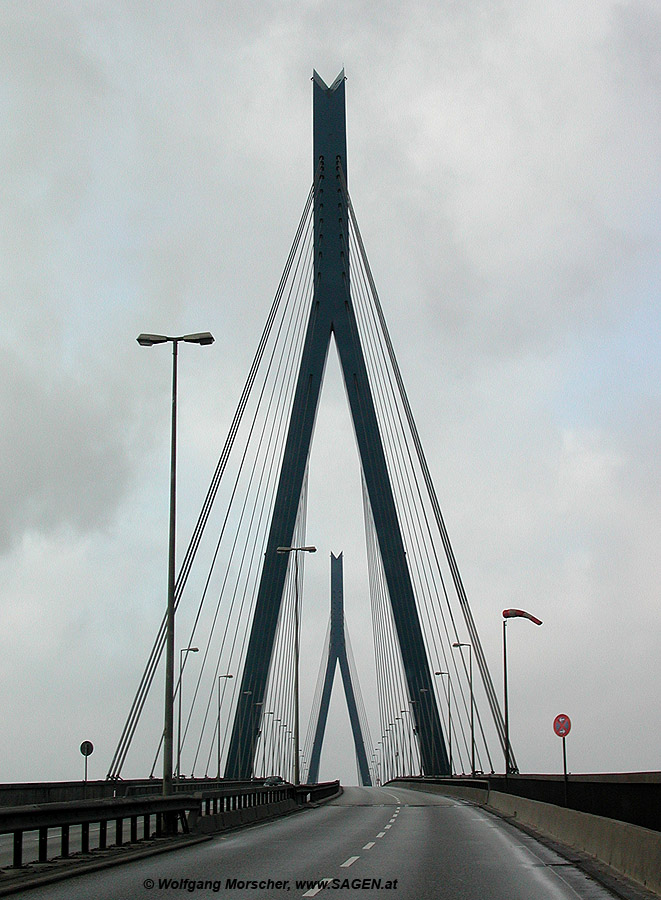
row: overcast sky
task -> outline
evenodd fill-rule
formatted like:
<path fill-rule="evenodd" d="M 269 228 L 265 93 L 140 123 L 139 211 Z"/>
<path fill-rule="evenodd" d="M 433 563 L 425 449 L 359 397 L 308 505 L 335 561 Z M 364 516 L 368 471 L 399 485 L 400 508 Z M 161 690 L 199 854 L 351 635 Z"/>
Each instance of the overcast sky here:
<path fill-rule="evenodd" d="M 200 507 L 280 276 L 312 178 L 311 75 L 315 68 L 328 84 L 346 67 L 349 188 L 412 405 L 496 688 L 501 682 L 501 609 L 523 606 L 545 621 L 541 629 L 519 620 L 509 629 L 512 740 L 522 771 L 561 771 L 561 744 L 551 730 L 557 712 L 572 716 L 568 766 L 575 772 L 661 769 L 660 436 L 660 185 L 661 9 L 653 0 L 462 0 L 295 2 L 96 0 L 4 0 L 0 6 L 0 423 L 0 781 L 80 778 L 82 739 L 95 742 L 89 777 L 104 777 L 165 604 L 170 358 L 166 348 L 140 349 L 137 333 L 212 331 L 213 347 L 184 347 L 180 359 L 180 544 L 184 544 Z M 307 562 L 311 583 L 327 585 L 330 551 L 345 553 L 347 618 L 355 651 L 371 639 L 363 623 L 364 549 L 347 545 L 346 523 L 314 499 L 343 457 L 329 436 L 356 462 L 343 509 L 360 511 L 358 464 L 336 365 L 329 364 L 311 472 L 309 538 L 321 551 Z M 336 697 L 322 775 L 354 780 L 346 713 Z M 145 775 L 145 752 L 124 774 Z"/>

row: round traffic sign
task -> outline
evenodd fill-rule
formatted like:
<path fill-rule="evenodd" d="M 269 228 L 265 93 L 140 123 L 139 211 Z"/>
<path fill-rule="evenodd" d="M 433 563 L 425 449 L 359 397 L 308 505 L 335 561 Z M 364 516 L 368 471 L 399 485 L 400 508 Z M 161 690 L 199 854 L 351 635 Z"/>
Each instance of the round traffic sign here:
<path fill-rule="evenodd" d="M 82 742 L 80 746 L 80 751 L 82 755 L 86 757 L 92 754 L 94 748 L 92 742 L 87 740 Z"/>
<path fill-rule="evenodd" d="M 556 735 L 563 738 L 567 736 L 571 729 L 571 721 L 568 715 L 560 714 L 555 717 L 553 724 L 553 729 Z"/>

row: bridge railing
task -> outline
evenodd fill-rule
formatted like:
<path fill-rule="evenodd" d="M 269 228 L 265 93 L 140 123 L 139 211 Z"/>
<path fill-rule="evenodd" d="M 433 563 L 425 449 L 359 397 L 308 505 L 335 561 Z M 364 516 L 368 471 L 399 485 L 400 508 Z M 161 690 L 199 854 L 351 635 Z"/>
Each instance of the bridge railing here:
<path fill-rule="evenodd" d="M 80 825 L 80 849 L 82 853 L 90 853 L 90 825 L 99 824 L 97 849 L 105 850 L 108 845 L 108 824 L 114 823 L 114 844 L 119 847 L 126 842 L 133 843 L 138 840 L 139 820 L 142 820 L 142 837 L 146 839 L 163 834 L 165 815 L 170 816 L 187 831 L 186 813 L 199 809 L 201 801 L 197 796 L 175 795 L 169 797 L 156 797 L 129 799 L 108 799 L 10 807 L 0 810 L 0 834 L 13 833 L 13 867 L 23 866 L 23 840 L 25 832 L 38 832 L 37 861 L 46 863 L 48 856 L 49 832 L 58 829 L 60 856 L 67 858 L 70 854 L 70 828 Z M 128 819 L 129 825 L 129 837 L 127 842 L 124 826 Z"/>
<path fill-rule="evenodd" d="M 200 818 L 225 815 L 224 821 L 240 823 L 250 820 L 251 816 L 240 814 L 244 811 L 254 813 L 255 820 L 289 809 L 338 794 L 340 787 L 338 781 L 321 784 L 294 786 L 290 784 L 267 786 L 257 783 L 248 785 L 216 782 L 202 790 L 185 794 L 180 789 L 169 797 L 153 794 L 130 797 L 33 804 L 0 808 L 0 834 L 13 834 L 13 867 L 22 867 L 24 860 L 24 834 L 38 832 L 37 847 L 29 861 L 47 862 L 48 857 L 49 833 L 59 832 L 59 856 L 67 858 L 71 850 L 71 827 L 80 828 L 79 844 L 81 854 L 90 853 L 90 825 L 99 825 L 94 847 L 105 851 L 109 842 L 108 827 L 114 825 L 114 846 L 162 836 L 165 832 L 165 816 L 184 832 L 191 831 Z M 213 823 L 209 827 L 201 830 L 213 830 Z M 188 782 L 189 791 L 195 784 Z M 128 822 L 128 834 L 124 829 Z"/>

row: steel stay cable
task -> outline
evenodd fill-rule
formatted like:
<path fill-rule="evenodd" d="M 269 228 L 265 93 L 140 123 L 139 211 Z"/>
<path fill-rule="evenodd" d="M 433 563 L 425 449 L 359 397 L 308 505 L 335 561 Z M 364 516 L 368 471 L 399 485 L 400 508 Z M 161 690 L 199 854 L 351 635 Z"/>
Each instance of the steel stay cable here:
<path fill-rule="evenodd" d="M 502 744 L 504 724 L 486 661 L 477 632 L 447 532 L 415 423 L 396 359 L 385 320 L 364 248 L 350 198 L 348 198 L 348 208 L 371 287 L 375 305 L 397 383 L 416 451 L 448 561 L 460 604 L 475 650 L 488 701 L 491 707 L 495 725 Z M 485 745 L 488 754 L 488 746 L 485 741 Z"/>
<path fill-rule="evenodd" d="M 285 317 L 283 316 L 276 334 L 276 338 L 257 403 L 255 412 L 238 470 L 233 490 L 231 494 L 221 532 L 211 566 L 212 570 L 216 561 L 220 545 L 232 508 L 232 504 L 237 492 L 238 486 L 247 456 L 250 440 L 255 428 L 259 411 L 273 363 L 276 356 L 279 338 L 283 328 Z M 191 704 L 184 739 L 187 732 L 192 713 L 206 665 L 210 644 L 213 638 L 213 633 L 225 585 L 225 579 L 218 599 L 211 629 L 210 629 L 202 667 L 198 676 L 195 693 Z M 214 676 L 209 693 L 206 712 L 204 718 L 203 731 L 206 723 L 215 687 L 215 677 L 218 673 L 221 659 L 222 650 L 221 646 Z M 245 495 L 241 514 L 228 564 L 228 572 L 238 540 L 240 524 L 243 519 L 249 496 L 249 488 Z M 196 628 L 198 623 L 202 605 L 204 601 L 211 576 L 211 571 L 208 576 L 204 591 L 198 609 L 197 615 L 189 638 L 188 645 L 192 645 Z M 280 352 L 280 367 L 285 352 L 292 353 L 292 348 L 295 344 L 285 340 L 283 344 L 285 350 Z M 264 423 L 258 445 L 258 453 L 261 445 L 268 422 Z M 233 597 L 226 625 L 226 631 L 231 619 L 234 602 Z M 276 372 L 275 383 L 281 385 L 280 391 L 282 395 L 282 382 L 277 375 L 278 368 Z M 195 757 L 193 769 L 197 763 L 200 745 L 198 740 L 198 747 Z M 272 394 L 267 408 L 266 419 L 269 412 L 274 395 Z M 290 290 L 287 303 L 285 307 L 285 314 L 292 296 L 292 291 Z M 269 440 L 274 440 L 274 432 L 268 428 Z M 273 458 L 267 449 L 267 458 Z M 261 470 L 261 478 L 263 478 L 264 470 Z M 240 569 L 236 579 L 242 574 Z M 251 473 L 249 486 L 253 476 Z M 156 754 L 158 757 L 159 749 Z M 236 587 L 234 596 L 236 596 Z M 155 758 L 154 767 L 156 763 Z"/>
<path fill-rule="evenodd" d="M 438 621 L 436 618 L 436 610 L 434 605 L 430 603 L 429 580 L 425 574 L 424 580 L 427 585 L 427 589 L 422 588 L 422 593 L 419 595 L 423 598 L 427 598 L 423 606 L 429 621 L 429 614 L 430 606 L 433 611 L 434 619 L 436 622 L 436 630 L 438 630 Z M 439 653 L 439 646 L 436 642 L 434 629 L 430 627 L 427 631 L 428 637 L 431 637 L 435 648 L 435 652 L 438 659 Z M 413 573 L 414 575 L 417 569 L 418 573 L 417 581 L 420 587 L 421 585 L 420 568 L 417 562 L 418 557 L 414 554 L 414 563 L 415 569 Z M 407 529 L 409 534 L 417 535 L 418 529 L 409 525 Z M 444 580 L 442 576 L 442 572 L 439 566 L 439 571 L 444 592 L 446 596 L 446 602 L 447 600 L 447 592 L 444 585 Z M 365 333 L 368 333 L 369 325 L 369 319 L 366 326 L 365 323 L 365 318 L 363 318 L 363 323 L 365 327 Z M 427 524 L 427 530 L 429 531 L 428 519 L 424 510 L 424 504 L 423 509 L 425 521 Z M 421 545 L 425 548 L 425 554 L 429 560 L 426 543 Z M 488 746 L 485 741 L 485 746 L 488 754 L 489 753 Z M 456 674 L 456 660 L 453 659 L 455 670 Z M 418 494 L 422 501 L 422 499 L 418 485 Z M 381 379 L 377 379 L 376 383 L 381 384 Z M 460 684 L 462 694 L 463 696 L 463 688 Z M 384 429 L 384 432 L 388 433 L 388 429 Z M 447 637 L 447 627 L 444 625 L 446 632 Z M 420 522 L 420 518 L 418 513 L 418 522 Z M 358 269 L 359 273 L 361 270 L 360 265 Z M 417 507 L 413 506 L 414 510 L 417 510 Z M 354 265 L 354 272 L 356 271 L 356 267 Z M 421 542 L 417 542 L 419 547 Z M 484 740 L 484 735 L 482 730 L 482 735 Z M 364 305 L 369 308 L 368 304 Z M 354 286 L 356 282 L 354 278 Z M 478 748 L 478 756 L 479 754 L 479 746 Z M 443 649 L 443 656 L 445 655 Z M 429 623 L 431 627 L 431 622 L 429 622 Z M 463 721 L 462 724 L 462 729 L 463 727 Z"/>
<path fill-rule="evenodd" d="M 264 455 L 266 459 L 270 459 L 272 464 L 279 454 L 272 449 L 273 445 L 283 441 L 282 430 L 270 428 L 269 422 L 270 412 L 276 395 L 273 389 L 265 412 L 252 469 L 246 490 L 240 519 L 237 527 L 232 550 L 227 565 L 226 573 L 218 600 L 205 654 L 205 663 L 207 657 L 209 645 L 212 638 L 219 607 L 224 592 L 225 586 L 240 533 L 240 525 L 242 521 L 255 472 L 259 470 L 259 477 L 258 486 L 255 492 L 255 504 L 260 496 L 266 499 L 269 495 L 269 491 L 262 493 L 261 486 L 265 479 L 268 481 L 271 467 L 266 468 L 259 463 L 260 456 L 265 435 L 267 435 L 269 440 Z M 297 342 L 290 340 L 291 325 L 295 321 L 294 316 L 298 314 L 293 312 L 283 345 L 284 349 L 280 356 L 280 361 L 274 375 L 274 383 L 278 388 L 280 396 L 275 408 L 283 403 L 282 398 L 287 395 L 286 380 L 281 378 L 279 374 L 282 368 L 286 352 L 288 356 L 295 358 Z M 236 595 L 236 587 L 245 563 L 245 551 L 250 542 L 248 538 L 252 531 L 252 524 L 248 525 L 248 536 L 245 543 L 239 570 L 236 576 L 236 583 L 230 609 L 225 625 L 225 630 L 218 655 L 218 660 L 216 664 L 216 676 L 219 667 L 225 640 L 231 619 L 232 611 Z M 199 753 L 200 745 L 205 727 L 211 700 L 209 700 L 198 743 L 198 750 L 196 754 L 196 760 Z M 260 406 L 266 387 L 266 380 L 265 380 L 258 403 Z M 254 430 L 257 414 L 256 410 L 254 423 L 247 440 L 249 442 Z M 250 565 L 250 572 L 254 563 L 256 548 L 256 541 L 253 547 L 253 561 Z M 251 516 L 250 523 L 254 522 L 256 505 L 253 506 L 253 511 Z M 269 366 L 268 375 L 275 356 L 275 348 Z M 203 675 L 202 670 L 198 679 L 198 689 Z M 291 371 L 291 365 L 287 364 L 284 371 Z M 213 682 L 211 685 L 210 698 L 214 690 Z M 294 310 L 301 304 L 297 301 L 294 305 Z M 258 519 L 259 524 L 263 521 L 263 514 Z M 192 705 L 188 719 L 189 723 L 192 712 Z M 239 473 L 235 487 L 235 492 L 238 485 Z M 194 703 L 197 696 L 197 690 L 193 701 Z M 263 503 L 262 509 L 269 503 Z M 190 642 L 194 639 L 191 633 Z M 291 378 L 289 391 L 291 394 Z M 283 404 L 288 406 L 289 400 Z M 248 447 L 248 443 L 246 443 L 246 454 Z M 250 574 L 246 579 L 250 580 Z M 229 515 L 229 508 L 226 519 Z M 283 323 L 281 322 L 280 331 Z M 258 524 L 257 528 L 262 527 Z"/>
<path fill-rule="evenodd" d="M 221 480 L 224 473 L 245 408 L 251 393 L 254 382 L 280 301 L 296 245 L 313 200 L 315 188 L 314 183 L 308 196 L 289 257 L 264 328 L 224 445 L 190 543 L 185 555 L 175 586 L 175 610 L 194 558 Z M 117 778 L 122 768 L 157 667 L 165 641 L 165 630 L 166 614 L 162 621 L 117 746 L 109 767 L 107 778 Z"/>
<path fill-rule="evenodd" d="M 273 505 L 275 492 L 277 485 L 277 474 L 279 470 L 279 461 L 282 457 L 286 432 L 286 416 L 282 415 L 278 419 L 278 425 L 275 432 L 278 436 L 278 444 L 280 448 L 277 453 L 267 453 L 268 465 L 267 470 L 270 487 L 267 493 L 263 495 L 262 507 L 259 522 L 259 531 L 264 536 L 259 540 L 246 540 L 254 546 L 251 567 L 257 559 L 261 558 L 259 547 L 263 548 L 266 536 L 263 530 L 263 523 L 268 521 Z M 248 629 L 238 629 L 234 629 L 230 658 L 234 659 L 234 649 L 239 631 L 242 630 L 243 640 L 240 647 L 238 661 L 235 667 L 238 671 L 242 671 L 248 635 Z M 298 303 L 299 309 L 299 325 L 297 329 L 298 338 L 294 343 L 293 357 L 298 359 L 302 338 L 302 331 L 301 326 L 305 304 L 304 299 Z M 286 390 L 287 402 L 280 405 L 286 409 L 290 408 L 293 394 L 294 378 L 295 371 L 293 366 L 287 366 L 288 386 Z M 253 591 L 252 602 L 248 612 L 247 620 L 251 621 L 256 595 Z M 285 396 L 283 385 L 287 383 L 282 379 L 276 377 L 276 383 L 280 385 L 281 396 Z M 234 685 L 234 695 L 239 689 L 239 678 Z M 244 591 L 244 600 L 247 588 Z"/>
<path fill-rule="evenodd" d="M 404 453 L 401 447 L 403 428 L 397 429 L 391 401 L 386 399 L 388 379 L 383 374 L 383 367 L 379 365 L 378 343 L 370 324 L 369 315 L 362 307 L 370 307 L 365 298 L 360 279 L 358 285 L 358 301 L 356 305 L 358 315 L 362 313 L 363 329 L 363 345 L 366 349 L 366 360 L 371 362 L 371 370 L 374 376 L 372 381 L 377 409 L 381 409 L 381 420 L 384 424 L 381 430 L 385 448 L 390 457 L 390 470 L 396 501 L 404 513 L 403 532 L 409 535 L 409 542 L 419 547 L 418 528 L 411 524 L 411 491 L 405 487 L 406 480 L 410 481 L 410 475 L 402 461 Z M 409 554 L 409 563 L 413 562 L 414 568 L 410 571 L 414 582 L 420 583 L 420 576 L 416 577 L 416 569 L 420 553 Z M 422 665 L 423 661 L 419 656 L 417 664 Z"/>

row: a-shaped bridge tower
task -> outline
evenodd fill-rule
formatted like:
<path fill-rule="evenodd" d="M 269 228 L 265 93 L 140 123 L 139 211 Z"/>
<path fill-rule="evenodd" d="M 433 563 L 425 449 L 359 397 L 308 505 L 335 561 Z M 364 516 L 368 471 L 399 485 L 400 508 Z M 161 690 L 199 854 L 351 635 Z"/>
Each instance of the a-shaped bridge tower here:
<path fill-rule="evenodd" d="M 349 266 L 349 215 L 347 185 L 345 82 L 343 71 L 329 88 L 315 72 L 313 77 L 314 209 L 314 290 L 265 555 L 225 770 L 225 778 L 242 779 L 252 775 L 253 753 L 260 726 L 253 709 L 262 709 L 288 566 L 288 556 L 276 553 L 278 547 L 292 544 L 331 335 L 335 340 L 357 441 L 361 465 L 396 630 L 408 694 L 411 701 L 424 773 L 449 774 L 449 762 L 399 521 L 352 299 Z"/>
<path fill-rule="evenodd" d="M 331 553 L 331 604 L 329 638 L 324 677 L 316 722 L 313 726 L 314 734 L 308 777 L 309 783 L 316 783 L 318 779 L 322 745 L 326 727 L 333 683 L 337 665 L 341 673 L 354 743 L 360 781 L 363 786 L 372 785 L 365 745 L 365 738 L 361 724 L 356 697 L 358 686 L 353 684 L 347 653 L 347 644 L 344 613 L 343 574 L 343 559 L 341 554 L 337 557 Z"/>

